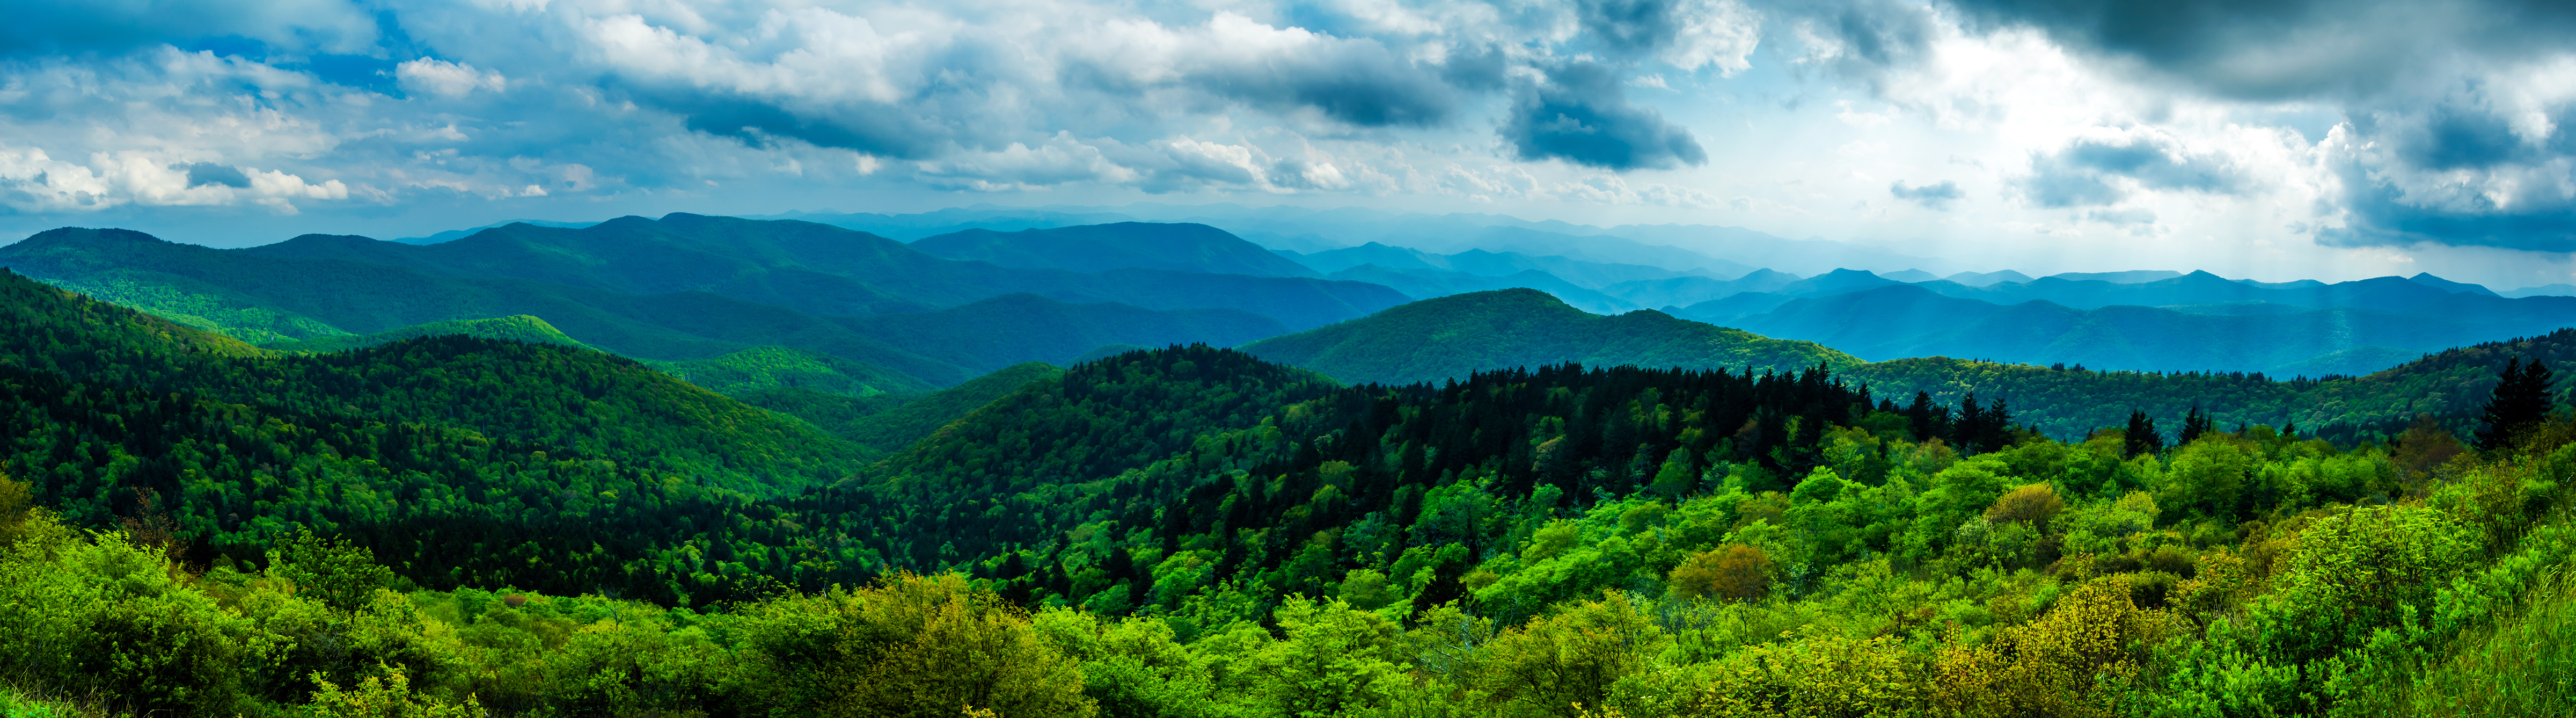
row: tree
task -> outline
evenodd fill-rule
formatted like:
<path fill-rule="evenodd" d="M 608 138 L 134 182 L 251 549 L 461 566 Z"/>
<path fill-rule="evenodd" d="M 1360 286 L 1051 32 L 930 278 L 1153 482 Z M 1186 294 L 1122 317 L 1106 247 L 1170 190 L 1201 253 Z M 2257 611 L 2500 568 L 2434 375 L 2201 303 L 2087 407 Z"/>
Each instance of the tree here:
<path fill-rule="evenodd" d="M 2499 380 L 2489 401 L 2483 407 L 2485 428 L 2479 431 L 2476 438 L 2476 446 L 2483 451 L 2509 447 L 2517 432 L 2544 419 L 2550 408 L 2550 386 L 2554 381 L 2551 371 L 2543 362 L 2536 360 L 2524 365 L 2518 357 L 2510 360 L 2499 376 Z"/>
<path fill-rule="evenodd" d="M 2214 421 L 2207 415 L 2202 412 L 2196 403 L 2186 416 L 2184 424 L 2177 438 L 2177 445 L 2189 445 L 2205 434 L 2214 429 Z"/>
<path fill-rule="evenodd" d="M 1725 546 L 1690 556 L 1668 573 L 1668 582 L 1676 592 L 1685 597 L 1704 597 L 1737 600 L 1756 599 L 1767 593 L 1771 561 L 1765 552 L 1755 547 L 1737 544 Z"/>
<path fill-rule="evenodd" d="M 2162 451 L 2164 444 L 2161 436 L 2157 431 L 2152 420 L 2143 411 L 2133 410 L 2125 434 L 2124 457 L 2134 457 L 2143 453 L 2156 453 Z"/>
<path fill-rule="evenodd" d="M 363 607 L 378 589 L 391 587 L 394 576 L 390 569 L 377 563 L 371 549 L 354 545 L 344 537 L 322 538 L 312 533 L 309 528 L 299 526 L 298 536 L 268 553 L 271 573 L 292 583 L 296 589 L 333 608 L 343 611 L 355 611 Z"/>
<path fill-rule="evenodd" d="M 1985 411 L 1978 402 L 1974 392 L 1970 392 L 1962 399 L 1960 412 L 1952 429 L 1951 443 L 1963 451 L 1974 452 L 1985 451 L 1982 440 L 1988 418 Z"/>
<path fill-rule="evenodd" d="M 954 716 L 965 706 L 994 710 L 998 715 L 1088 718 L 1097 712 L 1096 702 L 1084 696 L 1078 661 L 1039 638 L 1025 612 L 990 592 L 970 587 L 962 575 L 918 576 L 897 572 L 869 587 L 852 589 L 836 586 L 817 594 L 795 594 L 744 607 L 741 634 L 746 653 L 745 680 L 766 687 L 763 697 L 778 713 L 879 718 Z"/>

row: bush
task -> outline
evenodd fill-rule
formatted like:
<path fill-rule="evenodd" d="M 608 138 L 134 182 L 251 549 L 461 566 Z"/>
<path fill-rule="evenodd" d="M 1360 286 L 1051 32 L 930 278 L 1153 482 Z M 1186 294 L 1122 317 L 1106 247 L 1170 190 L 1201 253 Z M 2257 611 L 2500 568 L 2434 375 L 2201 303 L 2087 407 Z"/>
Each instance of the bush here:
<path fill-rule="evenodd" d="M 1984 518 L 1994 523 L 2019 522 L 2032 524 L 2036 528 L 2045 528 L 2047 523 L 2064 509 L 2064 503 L 2053 489 L 2048 484 L 2033 484 L 2015 488 L 2000 498 L 1983 513 Z"/>
<path fill-rule="evenodd" d="M 1094 702 L 1083 695 L 1083 680 L 1075 660 L 1038 638 L 1026 614 L 988 591 L 969 589 L 961 576 L 897 574 L 861 590 L 835 587 L 817 594 L 788 596 L 747 607 L 741 629 L 745 660 L 745 692 L 781 711 L 830 716 L 948 718 L 969 705 L 1007 716 L 1087 718 L 1097 712 Z"/>
<path fill-rule="evenodd" d="M 1677 594 L 1687 598 L 1714 598 L 1734 600 L 1756 600 L 1768 591 L 1772 562 L 1768 555 L 1756 546 L 1730 545 L 1690 556 L 1668 574 L 1668 583 Z"/>

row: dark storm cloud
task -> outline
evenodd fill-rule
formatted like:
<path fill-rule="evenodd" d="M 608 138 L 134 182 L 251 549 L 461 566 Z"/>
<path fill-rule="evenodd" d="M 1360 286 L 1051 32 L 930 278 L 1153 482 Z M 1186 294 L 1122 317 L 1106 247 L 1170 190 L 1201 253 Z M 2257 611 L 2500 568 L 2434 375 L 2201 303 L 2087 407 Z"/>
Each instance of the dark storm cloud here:
<path fill-rule="evenodd" d="M 1946 180 L 1935 184 L 1911 187 L 1901 180 L 1893 183 L 1890 188 L 1891 194 L 1897 198 L 1912 202 L 1930 209 L 1946 211 L 1952 203 L 1964 198 L 1964 193 L 1956 186 L 1955 182 Z"/>
<path fill-rule="evenodd" d="M 2435 171 L 2492 169 L 2502 166 L 2544 162 L 2576 152 L 2576 134 L 2568 131 L 2576 120 L 2576 107 L 2561 107 L 2548 114 L 2549 124 L 2557 130 L 2546 137 L 2528 139 L 2517 133 L 2508 118 L 2487 109 L 2455 102 L 2432 105 L 2413 114 L 2379 113 L 2355 118 L 2355 127 L 2365 134 L 2384 140 L 2397 151 L 2397 158 L 2412 168 Z"/>
<path fill-rule="evenodd" d="M 1575 5 L 1580 24 L 1597 42 L 1609 49 L 1626 54 L 1640 54 L 1652 51 L 1670 43 L 1680 25 L 1675 16 L 1678 3 L 1673 0 L 1579 0 Z"/>
<path fill-rule="evenodd" d="M 200 0 L 193 2 L 107 2 L 72 0 L 17 0 L 8 4 L 7 20 L 0 23 L 0 56 L 111 53 L 166 43 L 195 45 L 188 40 L 208 39 L 207 49 L 221 50 L 230 46 L 284 45 L 292 49 L 362 49 L 377 38 L 373 13 L 362 5 L 342 0 Z"/>
<path fill-rule="evenodd" d="M 1810 61 L 1828 72 L 1866 85 L 1872 92 L 1885 93 L 1890 70 L 1916 61 L 1924 55 L 1934 34 L 1935 21 L 1926 6 L 1894 0 L 1826 0 L 1817 2 L 1777 3 L 1766 6 L 1763 11 L 1775 15 L 1774 26 L 1794 25 L 1828 43 L 1829 47 L 1810 47 L 1810 51 L 1827 51 Z"/>
<path fill-rule="evenodd" d="M 200 162 L 171 168 L 186 170 L 188 188 L 207 185 L 219 185 L 236 188 L 246 188 L 250 186 L 249 180 L 238 168 L 209 162 Z"/>
<path fill-rule="evenodd" d="M 1458 93 L 1443 81 L 1439 67 L 1421 67 L 1397 56 L 1375 41 L 1342 41 L 1330 43 L 1319 52 L 1208 64 L 1190 73 L 1188 82 L 1206 92 L 1273 111 L 1310 109 L 1338 121 L 1362 127 L 1435 125 L 1448 119 L 1459 103 Z"/>
<path fill-rule="evenodd" d="M 768 146 L 780 140 L 794 140 L 821 147 L 846 149 L 892 158 L 913 159 L 931 156 L 949 146 L 948 132 L 934 126 L 923 126 L 907 108 L 866 103 L 823 104 L 799 101 L 792 109 L 784 99 L 745 96 L 687 88 L 643 90 L 634 94 L 637 101 L 681 116 L 688 130 L 739 139 L 754 146 Z"/>
<path fill-rule="evenodd" d="M 1609 67 L 1593 62 L 1571 61 L 1550 70 L 1546 81 L 1524 86 L 1499 134 L 1521 160 L 1561 159 L 1578 164 L 1620 170 L 1698 165 L 1707 162 L 1706 152 L 1686 129 L 1668 123 L 1655 110 L 1628 103 L 1620 80 Z"/>
<path fill-rule="evenodd" d="M 2401 246 L 2427 242 L 2463 246 L 2481 246 L 2551 252 L 2576 251 L 2576 211 L 2563 202 L 2524 209 L 2506 209 L 2479 196 L 2469 207 L 2457 208 L 2430 207 L 2408 201 L 2398 189 L 2351 169 L 2344 173 L 2349 190 L 2342 203 L 2350 210 L 2344 227 L 2320 230 L 2316 235 L 2319 243 L 2337 246 Z"/>
<path fill-rule="evenodd" d="M 2114 177 L 2127 177 L 2144 189 L 2231 193 L 2247 182 L 2241 170 L 2221 157 L 2189 154 L 2165 140 L 2152 137 L 2132 137 L 2117 141 L 2081 139 L 2056 152 L 2033 156 L 2033 173 L 2018 182 L 2030 200 L 2046 208 L 2112 204 L 2126 198 L 2127 192 L 2108 181 Z"/>
<path fill-rule="evenodd" d="M 2367 94 L 2384 89 L 2395 76 L 2460 55 L 2505 60 L 2564 45 L 2565 33 L 2576 28 L 2576 3 L 2538 0 L 2454 0 L 2429 2 L 2306 0 L 1953 0 L 1976 25 L 2035 27 L 2075 51 L 2130 61 L 2224 95 L 2264 99 L 2325 95 Z"/>

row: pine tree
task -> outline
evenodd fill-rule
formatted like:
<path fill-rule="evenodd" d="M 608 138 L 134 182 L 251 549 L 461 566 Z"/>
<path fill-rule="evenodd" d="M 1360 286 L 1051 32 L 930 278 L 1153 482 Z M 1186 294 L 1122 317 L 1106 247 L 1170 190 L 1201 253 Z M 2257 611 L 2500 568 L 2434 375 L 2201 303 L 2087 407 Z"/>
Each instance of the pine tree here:
<path fill-rule="evenodd" d="M 2184 424 L 2177 438 L 2177 445 L 2187 446 L 2214 428 L 2212 418 L 2202 413 L 2198 406 L 2194 405 L 2186 416 Z"/>
<path fill-rule="evenodd" d="M 1976 399 L 1974 392 L 1970 392 L 1962 400 L 1960 413 L 1953 426 L 1953 434 L 1949 438 L 1951 443 L 1962 451 L 1974 452 L 1982 450 L 1982 431 L 1987 418 L 1985 412 Z"/>
<path fill-rule="evenodd" d="M 1999 400 L 1985 411 L 1984 426 L 1980 433 L 1980 451 L 1998 451 L 2010 444 L 2012 439 L 2011 426 L 2011 416 L 2005 401 Z"/>
<path fill-rule="evenodd" d="M 2162 437 L 2157 431 L 2152 420 L 2142 411 L 2134 409 L 2125 433 L 2124 456 L 2133 458 L 2143 453 L 2156 453 L 2161 451 L 2164 445 Z"/>
<path fill-rule="evenodd" d="M 2500 376 L 2491 398 L 2483 407 L 2485 428 L 2476 435 L 2476 446 L 2484 451 L 2508 447 L 2518 431 L 2545 418 L 2550 408 L 2550 390 L 2554 379 L 2546 364 L 2537 360 L 2524 365 L 2519 358 L 2510 359 Z"/>

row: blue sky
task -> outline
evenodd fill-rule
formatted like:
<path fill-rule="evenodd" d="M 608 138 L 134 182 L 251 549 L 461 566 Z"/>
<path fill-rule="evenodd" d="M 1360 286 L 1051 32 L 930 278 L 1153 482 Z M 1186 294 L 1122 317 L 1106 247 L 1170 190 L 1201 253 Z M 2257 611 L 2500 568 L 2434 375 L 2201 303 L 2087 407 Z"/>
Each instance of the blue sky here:
<path fill-rule="evenodd" d="M 0 231 L 17 236 L 60 225 L 128 227 L 215 246 L 258 244 L 309 231 L 401 237 L 519 217 L 577 220 L 662 212 L 923 211 L 948 206 L 1223 202 L 1486 212 L 1597 224 L 1694 223 L 1876 244 L 1992 268 L 2036 270 L 2207 269 L 2234 277 L 2341 279 L 2422 271 L 2509 288 L 2576 279 L 2576 11 L 2547 2 L 2285 2 L 1607 0 L 1576 2 L 1085 2 L 1078 0 L 714 3 L 627 0 L 34 2 L 0 29 Z"/>

